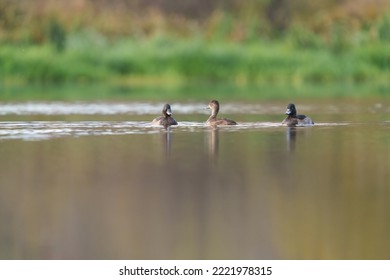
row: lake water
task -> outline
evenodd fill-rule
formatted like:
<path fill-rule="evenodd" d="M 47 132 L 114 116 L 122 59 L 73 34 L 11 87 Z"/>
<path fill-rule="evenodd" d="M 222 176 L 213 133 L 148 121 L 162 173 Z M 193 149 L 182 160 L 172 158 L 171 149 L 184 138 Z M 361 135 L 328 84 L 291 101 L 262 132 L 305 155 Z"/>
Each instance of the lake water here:
<path fill-rule="evenodd" d="M 298 112 L 309 115 L 316 123 L 313 127 L 288 128 L 280 125 L 288 102 L 272 101 L 257 103 L 222 103 L 220 116 L 235 119 L 240 125 L 233 127 L 210 128 L 204 125 L 208 112 L 204 108 L 208 103 L 171 103 L 174 115 L 180 125 L 167 129 L 151 126 L 149 121 L 159 114 L 163 104 L 143 102 L 73 102 L 0 103 L 0 258 L 5 259 L 390 259 L 390 103 L 386 100 L 373 100 L 333 100 L 296 103 Z"/>

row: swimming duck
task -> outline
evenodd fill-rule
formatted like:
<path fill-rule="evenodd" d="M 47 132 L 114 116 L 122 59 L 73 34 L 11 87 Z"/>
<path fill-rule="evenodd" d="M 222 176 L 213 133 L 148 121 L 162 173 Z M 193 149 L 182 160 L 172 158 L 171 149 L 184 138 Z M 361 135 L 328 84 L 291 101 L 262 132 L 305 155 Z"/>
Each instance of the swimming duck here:
<path fill-rule="evenodd" d="M 314 123 L 310 118 L 304 115 L 297 115 L 297 113 L 296 108 L 294 104 L 288 104 L 285 114 L 288 115 L 283 121 L 282 124 L 284 124 L 290 127 L 300 125 L 313 125 Z"/>
<path fill-rule="evenodd" d="M 152 121 L 152 124 L 158 125 L 162 125 L 165 127 L 167 127 L 171 125 L 176 125 L 178 124 L 176 120 L 172 117 L 172 112 L 171 107 L 169 104 L 165 104 L 162 110 L 162 116 L 160 116 L 156 118 Z"/>
<path fill-rule="evenodd" d="M 213 100 L 209 102 L 208 108 L 212 110 L 211 114 L 207 121 L 206 120 L 206 124 L 211 125 L 234 125 L 238 124 L 234 121 L 229 119 L 224 118 L 220 119 L 217 118 L 217 115 L 219 111 L 219 103 L 217 100 Z"/>

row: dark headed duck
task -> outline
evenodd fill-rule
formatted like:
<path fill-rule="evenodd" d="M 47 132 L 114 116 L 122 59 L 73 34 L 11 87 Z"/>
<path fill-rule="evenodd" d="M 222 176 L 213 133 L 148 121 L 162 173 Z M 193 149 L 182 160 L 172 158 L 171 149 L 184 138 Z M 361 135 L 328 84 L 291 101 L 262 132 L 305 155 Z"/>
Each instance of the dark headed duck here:
<path fill-rule="evenodd" d="M 313 125 L 314 123 L 310 118 L 304 115 L 297 115 L 297 113 L 296 108 L 294 104 L 289 104 L 285 113 L 288 116 L 283 120 L 282 124 L 286 125 L 290 127 L 294 126 L 298 126 L 303 125 L 303 126 L 308 125 Z"/>
<path fill-rule="evenodd" d="M 169 104 L 165 104 L 162 110 L 162 116 L 160 116 L 156 118 L 152 121 L 152 124 L 159 125 L 163 125 L 161 126 L 167 127 L 171 125 L 176 125 L 178 124 L 174 118 L 172 116 L 172 112 L 171 107 Z"/>

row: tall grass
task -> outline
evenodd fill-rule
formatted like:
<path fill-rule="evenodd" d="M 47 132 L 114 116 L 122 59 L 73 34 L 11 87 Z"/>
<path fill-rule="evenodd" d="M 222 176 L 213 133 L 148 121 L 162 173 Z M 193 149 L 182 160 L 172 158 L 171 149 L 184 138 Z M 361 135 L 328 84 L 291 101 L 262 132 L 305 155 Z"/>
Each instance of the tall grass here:
<path fill-rule="evenodd" d="M 168 89 L 165 93 L 190 90 L 195 85 L 218 88 L 226 92 L 228 87 L 244 90 L 258 87 L 297 90 L 302 91 L 319 87 L 332 87 L 336 84 L 344 88 L 366 88 L 370 86 L 380 87 L 382 93 L 390 88 L 390 15 L 386 14 L 387 2 L 383 1 L 372 9 L 372 5 L 367 1 L 308 1 L 289 3 L 292 15 L 291 21 L 283 23 L 268 17 L 272 1 L 229 1 L 231 5 L 210 4 L 212 8 L 197 1 L 189 1 L 205 13 L 199 18 L 192 14 L 193 9 L 177 11 L 178 6 L 167 0 L 152 8 L 147 5 L 133 6 L 133 1 L 118 1 L 123 4 L 114 4 L 109 1 L 85 1 L 76 5 L 59 1 L 41 1 L 39 6 L 33 1 L 0 1 L 0 7 L 4 10 L 0 24 L 0 94 L 4 93 L 3 88 L 30 86 L 36 88 L 59 86 L 67 88 L 72 85 L 111 88 L 119 94 L 130 89 L 132 95 L 136 95 L 133 89 L 145 93 L 144 88 L 159 91 L 163 88 Z M 174 7 L 175 13 L 169 11 Z"/>
<path fill-rule="evenodd" d="M 98 45 L 88 42 L 74 46 L 70 45 L 63 51 L 59 52 L 49 45 L 40 46 L 28 45 L 23 46 L 5 45 L 0 46 L 0 82 L 5 83 L 39 84 L 62 83 L 92 83 L 101 82 L 117 84 L 124 83 L 135 83 L 142 84 L 143 79 L 147 84 L 153 80 L 162 82 L 167 81 L 179 83 L 197 82 L 228 83 L 239 85 L 274 84 L 287 84 L 298 85 L 308 83 L 328 84 L 333 83 L 387 83 L 390 72 L 390 43 L 372 44 L 352 48 L 344 52 L 335 52 L 329 48 L 300 48 L 288 41 L 267 42 L 263 41 L 250 42 L 245 44 L 228 42 L 207 42 L 198 38 L 187 40 L 175 40 L 168 38 L 155 38 L 150 40 L 137 41 L 133 40 L 124 40 Z"/>

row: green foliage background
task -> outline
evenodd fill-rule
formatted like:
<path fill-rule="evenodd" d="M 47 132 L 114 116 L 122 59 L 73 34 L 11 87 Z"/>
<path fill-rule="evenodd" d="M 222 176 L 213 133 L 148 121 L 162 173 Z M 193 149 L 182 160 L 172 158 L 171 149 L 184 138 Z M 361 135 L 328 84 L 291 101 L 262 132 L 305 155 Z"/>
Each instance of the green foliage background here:
<path fill-rule="evenodd" d="M 194 85 L 231 86 L 237 88 L 246 88 L 271 86 L 299 89 L 335 84 L 355 88 L 366 88 L 368 84 L 385 92 L 389 87 L 390 67 L 390 2 L 365 0 L 323 1 L 296 0 L 200 1 L 191 0 L 181 1 L 166 0 L 152 1 L 122 0 L 112 1 L 70 0 L 65 2 L 57 0 L 12 1 L 0 0 L 0 86 L 4 89 L 24 85 L 33 86 L 106 84 L 123 88 L 147 88 L 181 89 Z"/>

